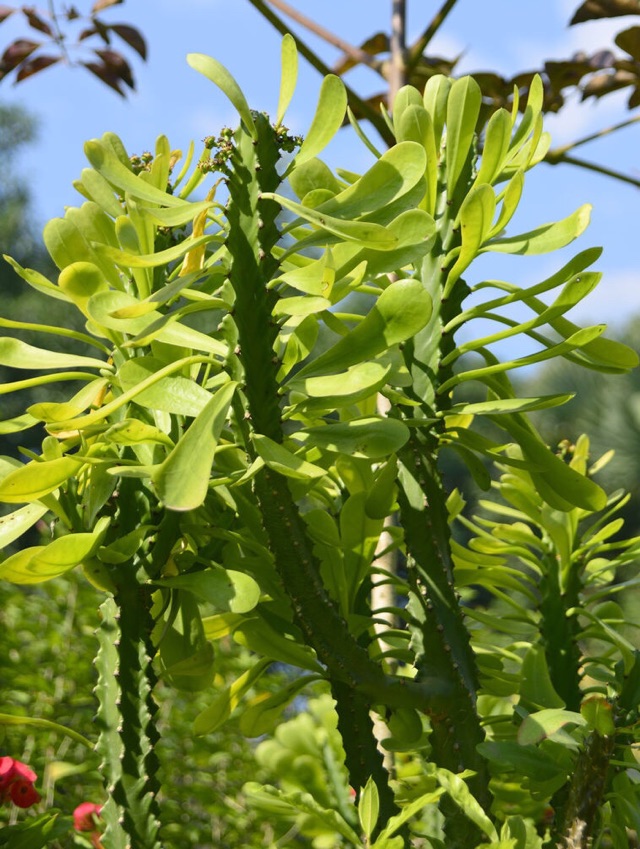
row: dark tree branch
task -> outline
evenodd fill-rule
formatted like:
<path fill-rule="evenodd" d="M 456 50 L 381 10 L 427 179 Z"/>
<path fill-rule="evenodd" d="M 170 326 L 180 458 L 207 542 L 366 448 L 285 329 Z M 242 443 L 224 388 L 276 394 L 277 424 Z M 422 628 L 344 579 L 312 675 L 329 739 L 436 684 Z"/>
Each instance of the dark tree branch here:
<path fill-rule="evenodd" d="M 595 163 L 561 153 L 555 154 L 551 156 L 547 155 L 544 160 L 550 165 L 565 164 L 569 164 L 607 176 L 640 188 L 640 179 L 632 177 L 628 175 Z"/>
<path fill-rule="evenodd" d="M 456 4 L 458 0 L 445 0 L 443 5 L 433 18 L 425 30 L 416 42 L 410 48 L 406 72 L 407 70 L 408 77 L 415 68 L 426 48 L 436 34 L 450 12 Z"/>
<path fill-rule="evenodd" d="M 388 79 L 389 87 L 388 104 L 391 111 L 397 93 L 401 87 L 407 83 L 406 58 L 406 0 L 393 0 L 392 5 L 391 34 L 390 45 L 391 53 Z"/>
<path fill-rule="evenodd" d="M 365 117 L 371 122 L 387 145 L 392 144 L 394 140 L 390 131 L 381 115 L 369 104 L 358 96 L 349 86 L 345 84 L 349 102 L 358 109 L 359 113 Z M 280 19 L 263 0 L 249 0 L 252 6 L 281 34 L 291 33 L 285 22 Z M 301 40 L 298 36 L 294 36 L 299 51 L 310 64 L 324 76 L 332 74 L 332 70 L 322 61 L 318 55 Z"/>
<path fill-rule="evenodd" d="M 292 19 L 322 39 L 336 47 L 349 56 L 357 63 L 364 64 L 381 74 L 382 74 L 382 62 L 360 48 L 351 44 L 301 13 L 282 0 L 268 0 L 271 4 Z"/>

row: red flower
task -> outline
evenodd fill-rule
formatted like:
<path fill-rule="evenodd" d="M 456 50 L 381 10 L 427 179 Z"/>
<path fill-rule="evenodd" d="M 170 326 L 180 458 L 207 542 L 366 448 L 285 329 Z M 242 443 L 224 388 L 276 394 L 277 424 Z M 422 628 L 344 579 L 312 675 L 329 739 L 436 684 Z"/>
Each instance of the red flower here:
<path fill-rule="evenodd" d="M 75 830 L 81 832 L 91 832 L 96 831 L 96 825 L 95 818 L 100 816 L 101 810 L 101 806 L 90 802 L 84 802 L 77 806 L 73 813 L 74 825 Z"/>
<path fill-rule="evenodd" d="M 34 783 L 36 779 L 36 773 L 25 764 L 10 757 L 0 757 L 0 803 L 10 800 L 19 807 L 26 808 L 34 804 L 40 800 L 40 794 L 35 790 Z"/>
<path fill-rule="evenodd" d="M 73 815 L 75 831 L 84 832 L 90 832 L 89 837 L 94 849 L 103 849 L 100 839 L 100 831 L 97 827 L 96 819 L 100 817 L 101 811 L 101 806 L 90 802 L 84 802 L 77 806 Z"/>

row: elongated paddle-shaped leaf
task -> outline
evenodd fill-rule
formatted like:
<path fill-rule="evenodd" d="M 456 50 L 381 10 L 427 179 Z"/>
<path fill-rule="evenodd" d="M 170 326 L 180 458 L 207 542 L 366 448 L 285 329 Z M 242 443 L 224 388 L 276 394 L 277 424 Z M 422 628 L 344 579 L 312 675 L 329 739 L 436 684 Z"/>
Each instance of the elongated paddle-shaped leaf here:
<path fill-rule="evenodd" d="M 581 234 L 587 227 L 590 219 L 591 205 L 585 204 L 568 217 L 557 222 L 548 223 L 526 233 L 510 237 L 494 239 L 484 245 L 481 251 L 492 251 L 511 254 L 532 255 L 545 253 L 554 251 L 566 246 Z"/>
<path fill-rule="evenodd" d="M 296 374 L 296 380 L 314 375 L 329 374 L 344 370 L 355 364 L 370 360 L 390 347 L 413 336 L 426 325 L 430 318 L 432 309 L 432 300 L 420 281 L 414 280 L 400 280 L 391 284 L 379 297 L 372 309 L 356 327 L 327 351 L 315 359 Z"/>
<path fill-rule="evenodd" d="M 182 207 L 185 202 L 181 199 L 162 191 L 135 174 L 125 165 L 120 160 L 103 140 L 94 139 L 85 143 L 84 151 L 91 164 L 107 181 L 134 198 L 170 207 Z"/>
<path fill-rule="evenodd" d="M 33 461 L 9 473 L 0 483 L 0 501 L 11 503 L 21 503 L 34 501 L 58 488 L 80 469 L 83 464 L 80 460 L 67 456 L 45 461 Z"/>
<path fill-rule="evenodd" d="M 281 45 L 281 78 L 278 105 L 276 117 L 276 126 L 280 126 L 282 122 L 296 87 L 298 71 L 298 54 L 295 40 L 290 33 L 286 33 L 283 38 Z"/>
<path fill-rule="evenodd" d="M 338 131 L 343 123 L 347 105 L 347 94 L 342 80 L 334 75 L 328 75 L 323 80 L 321 87 L 315 115 L 307 132 L 303 143 L 294 161 L 296 167 L 319 154 L 327 145 Z"/>
<path fill-rule="evenodd" d="M 184 511 L 194 509 L 202 504 L 206 496 L 215 452 L 237 384 L 233 382 L 229 382 L 219 389 L 194 421 L 169 455 L 154 474 L 153 479 L 159 495 L 168 509 Z"/>
<path fill-rule="evenodd" d="M 242 121 L 252 138 L 257 138 L 257 132 L 250 108 L 240 87 L 228 70 L 216 60 L 204 54 L 196 53 L 187 54 L 187 61 L 189 65 L 216 85 L 227 97 L 238 112 Z"/>

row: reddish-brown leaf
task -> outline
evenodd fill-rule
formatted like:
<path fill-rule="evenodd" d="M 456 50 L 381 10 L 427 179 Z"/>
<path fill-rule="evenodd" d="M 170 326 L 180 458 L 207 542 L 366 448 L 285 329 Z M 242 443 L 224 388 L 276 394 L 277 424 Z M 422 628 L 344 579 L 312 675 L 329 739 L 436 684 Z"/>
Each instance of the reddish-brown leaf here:
<path fill-rule="evenodd" d="M 375 56 L 382 53 L 388 53 L 390 49 L 388 35 L 383 32 L 378 32 L 369 38 L 360 45 L 360 49 L 371 56 Z M 333 69 L 334 73 L 338 75 L 342 75 L 355 66 L 360 63 L 348 54 L 344 54 L 342 58 L 338 60 Z"/>
<path fill-rule="evenodd" d="M 582 89 L 582 100 L 586 99 L 590 97 L 599 98 L 610 93 L 634 84 L 637 80 L 637 76 L 627 71 L 616 71 L 614 74 L 605 72 L 594 74 Z"/>
<path fill-rule="evenodd" d="M 640 0 L 586 0 L 575 12 L 569 24 L 574 25 L 579 23 L 602 18 L 610 18 L 634 14 L 640 14 Z"/>
<path fill-rule="evenodd" d="M 41 55 L 22 63 L 16 77 L 16 82 L 19 82 L 30 77 L 44 69 L 62 60 L 60 56 Z"/>
<path fill-rule="evenodd" d="M 92 14 L 96 13 L 112 6 L 117 5 L 123 2 L 123 0 L 96 0 L 92 7 Z"/>
<path fill-rule="evenodd" d="M 112 24 L 111 29 L 133 49 L 140 55 L 144 61 L 147 57 L 147 48 L 146 43 L 142 35 L 138 29 L 125 24 Z"/>
<path fill-rule="evenodd" d="M 577 86 L 585 76 L 594 70 L 587 59 L 575 58 L 567 61 L 549 61 L 545 62 L 545 71 L 552 87 L 556 91 L 561 91 L 565 88 L 570 87 Z"/>
<path fill-rule="evenodd" d="M 49 36 L 53 36 L 53 32 L 50 26 L 36 11 L 34 7 L 23 7 L 22 10 L 28 21 L 30 26 L 34 29 L 44 33 Z"/>
<path fill-rule="evenodd" d="M 124 83 L 132 89 L 136 88 L 130 66 L 121 54 L 115 51 L 109 50 L 95 50 L 95 52 L 102 60 L 105 66 L 111 69 L 113 73 L 117 75 Z"/>
<path fill-rule="evenodd" d="M 110 37 L 110 31 L 111 27 L 109 25 L 105 25 L 102 21 L 95 17 L 93 17 L 92 20 L 96 31 L 100 36 L 106 45 L 109 45 L 111 40 Z"/>
<path fill-rule="evenodd" d="M 17 39 L 8 46 L 0 58 L 0 69 L 4 75 L 14 69 L 18 65 L 39 47 L 41 46 L 41 42 L 36 42 L 26 39 Z"/>
<path fill-rule="evenodd" d="M 450 76 L 458 59 L 449 60 L 438 56 L 425 56 L 420 57 L 416 64 L 411 75 L 409 82 L 417 87 L 419 90 L 423 90 L 427 80 L 431 77 L 440 74 Z"/>
<path fill-rule="evenodd" d="M 76 8 L 72 5 L 65 10 L 65 14 L 68 21 L 74 20 L 80 17 L 80 14 Z"/>
<path fill-rule="evenodd" d="M 89 38 L 97 33 L 96 27 L 90 27 L 82 30 L 78 36 L 78 41 L 82 41 Z"/>
<path fill-rule="evenodd" d="M 102 63 L 92 62 L 80 63 L 104 83 L 113 89 L 124 98 L 125 94 L 120 85 L 120 77 L 108 66 Z"/>
<path fill-rule="evenodd" d="M 640 104 L 640 85 L 635 88 L 628 101 L 628 108 L 631 109 L 638 107 Z"/>
<path fill-rule="evenodd" d="M 619 47 L 627 52 L 635 61 L 640 61 L 640 26 L 634 26 L 617 34 L 615 42 Z"/>
<path fill-rule="evenodd" d="M 7 6 L 3 4 L 0 4 L 0 24 L 13 13 L 16 9 L 12 7 Z"/>
<path fill-rule="evenodd" d="M 495 72 L 481 72 L 472 74 L 475 80 L 481 88 L 483 96 L 499 103 L 504 106 L 511 99 L 513 92 L 513 85 Z"/>

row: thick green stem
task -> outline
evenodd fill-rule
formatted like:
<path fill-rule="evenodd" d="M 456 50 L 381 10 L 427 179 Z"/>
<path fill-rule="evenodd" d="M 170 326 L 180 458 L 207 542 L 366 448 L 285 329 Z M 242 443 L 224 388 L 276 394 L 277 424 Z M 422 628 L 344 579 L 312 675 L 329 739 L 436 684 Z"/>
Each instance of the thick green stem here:
<path fill-rule="evenodd" d="M 96 691 L 99 702 L 97 721 L 100 731 L 97 748 L 102 756 L 102 769 L 108 801 L 104 807 L 103 817 L 107 825 L 102 841 L 105 849 L 160 849 L 157 794 L 160 788 L 157 778 L 158 763 L 155 747 L 159 738 L 155 724 L 156 707 L 152 697 L 155 676 L 152 667 L 152 650 L 149 639 L 151 622 L 147 587 L 136 583 L 133 567 L 114 598 L 108 598 L 101 607 L 102 621 L 99 631 L 100 648 L 96 661 L 99 676 Z"/>
<path fill-rule="evenodd" d="M 551 680 L 556 691 L 565 703 L 567 710 L 578 711 L 582 700 L 580 685 L 580 668 L 582 656 L 578 642 L 581 629 L 577 617 L 568 615 L 568 611 L 580 605 L 580 582 L 575 563 L 572 568 L 567 587 L 563 589 L 560 584 L 560 566 L 555 557 L 549 557 L 544 559 L 547 566 L 545 576 L 540 586 L 541 598 L 540 611 L 542 615 L 540 629 L 544 644 L 546 658 Z"/>
<path fill-rule="evenodd" d="M 604 736 L 594 732 L 588 739 L 585 747 L 580 753 L 572 779 L 562 819 L 557 829 L 557 848 L 562 849 L 588 849 L 592 844 L 593 834 L 598 812 L 602 803 L 606 788 L 610 762 L 615 746 L 615 736 Z"/>
<path fill-rule="evenodd" d="M 393 794 L 388 782 L 389 776 L 385 767 L 383 756 L 375 744 L 374 728 L 368 699 L 359 694 L 347 685 L 339 681 L 333 681 L 331 686 L 332 694 L 335 700 L 338 717 L 338 727 L 345 752 L 345 761 L 352 785 L 358 795 L 370 777 L 375 781 L 379 793 L 380 807 L 379 823 L 385 823 L 393 816 L 398 813 Z"/>
<path fill-rule="evenodd" d="M 357 770 L 355 784 L 364 778 L 362 769 L 371 769 L 380 781 L 379 791 L 390 813 L 391 798 L 374 735 L 363 731 L 369 728 L 368 710 L 374 703 L 391 707 L 412 706 L 426 712 L 434 708 L 434 691 L 441 689 L 440 683 L 427 680 L 417 683 L 388 676 L 355 638 L 323 583 L 313 545 L 285 477 L 266 466 L 255 478 L 254 488 L 277 572 L 290 603 L 295 622 L 325 668 L 334 691 L 350 769 Z M 271 253 L 280 235 L 275 219 L 278 206 L 261 198 L 261 191 L 274 191 L 279 181 L 275 166 L 279 154 L 273 130 L 263 116 L 255 116 L 259 136 L 255 142 L 241 129 L 237 132 L 228 185 L 231 199 L 228 212 L 230 228 L 227 244 L 232 260 L 230 278 L 236 296 L 233 314 L 239 341 L 237 356 L 242 366 L 247 410 L 253 430 L 277 442 L 283 441 L 274 349 L 277 328 L 272 318 L 274 292 L 266 287 L 278 270 Z"/>

